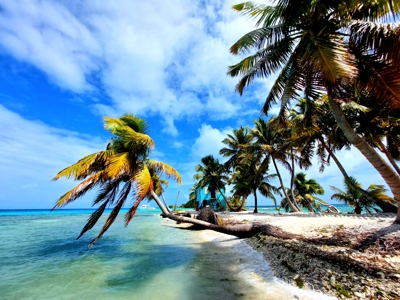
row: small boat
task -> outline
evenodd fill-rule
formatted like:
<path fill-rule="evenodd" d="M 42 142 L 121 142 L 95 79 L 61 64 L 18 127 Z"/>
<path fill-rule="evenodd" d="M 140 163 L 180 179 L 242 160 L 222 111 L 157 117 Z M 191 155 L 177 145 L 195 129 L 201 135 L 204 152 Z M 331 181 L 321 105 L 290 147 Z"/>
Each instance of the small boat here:
<path fill-rule="evenodd" d="M 155 208 L 150 206 L 146 204 L 144 204 L 140 206 L 139 209 L 155 209 Z"/>

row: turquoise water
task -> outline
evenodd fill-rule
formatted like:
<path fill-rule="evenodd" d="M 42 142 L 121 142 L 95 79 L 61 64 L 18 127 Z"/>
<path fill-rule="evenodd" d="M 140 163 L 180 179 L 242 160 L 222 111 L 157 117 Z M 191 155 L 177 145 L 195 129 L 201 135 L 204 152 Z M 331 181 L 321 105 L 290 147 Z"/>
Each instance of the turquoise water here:
<path fill-rule="evenodd" d="M 295 295 L 302 299 L 321 299 L 322 295 L 299 290 L 278 281 L 273 277 L 268 265 L 260 253 L 254 252 L 247 244 L 227 235 L 222 241 L 204 242 L 204 231 L 191 231 L 174 228 L 175 223 L 167 219 L 161 219 L 159 210 L 141 210 L 126 229 L 123 224 L 123 213 L 119 216 L 115 222 L 100 240 L 90 249 L 86 246 L 96 236 L 105 220 L 105 215 L 93 229 L 85 234 L 80 240 L 76 239 L 92 210 L 62 210 L 51 212 L 47 210 L 5 211 L 0 209 L 0 299 L 293 299 Z"/>
<path fill-rule="evenodd" d="M 344 214 L 346 214 L 354 211 L 354 207 L 348 205 L 342 204 L 332 204 L 337 208 Z M 258 206 L 258 211 L 261 213 L 265 212 L 272 213 L 278 213 L 277 208 L 276 210 L 275 206 Z M 254 210 L 254 206 L 246 206 L 246 209 L 250 211 Z M 326 206 L 322 206 L 320 207 L 324 210 L 326 210 L 327 207 Z M 282 213 L 286 211 L 283 209 L 280 210 Z M 306 209 L 302 209 L 306 212 L 308 212 L 308 210 Z"/>

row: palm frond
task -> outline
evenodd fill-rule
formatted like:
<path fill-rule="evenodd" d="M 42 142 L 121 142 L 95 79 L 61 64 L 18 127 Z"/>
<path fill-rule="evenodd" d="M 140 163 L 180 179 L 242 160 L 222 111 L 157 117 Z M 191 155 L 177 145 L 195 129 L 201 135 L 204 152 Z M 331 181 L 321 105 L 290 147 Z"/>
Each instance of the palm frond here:
<path fill-rule="evenodd" d="M 85 193 L 93 188 L 103 180 L 105 176 L 104 172 L 100 172 L 96 174 L 85 180 L 74 188 L 60 197 L 59 199 L 52 209 L 53 210 L 56 208 L 60 208 L 72 202 L 78 198 L 84 195 Z"/>
<path fill-rule="evenodd" d="M 113 178 L 119 177 L 123 175 L 129 175 L 131 172 L 129 158 L 129 154 L 130 153 L 126 152 L 125 153 L 121 153 L 115 154 L 110 157 L 108 161 L 108 163 L 105 169 L 105 173 L 106 173 L 108 177 Z"/>
<path fill-rule="evenodd" d="M 383 61 L 390 63 L 396 66 L 400 65 L 400 25 L 397 23 L 392 23 L 386 24 L 371 22 L 364 22 L 360 21 L 353 24 L 350 29 L 350 37 L 353 43 L 366 49 L 374 51 L 374 54 Z"/>
<path fill-rule="evenodd" d="M 87 222 L 87 223 L 82 230 L 80 234 L 77 238 L 77 241 L 84 233 L 93 228 L 94 224 L 95 225 L 102 215 L 105 209 L 108 204 L 108 201 L 105 201 L 90 217 Z"/>
<path fill-rule="evenodd" d="M 156 170 L 157 174 L 163 175 L 165 174 L 168 178 L 172 178 L 175 179 L 181 186 L 181 177 L 177 170 L 175 169 L 171 166 L 165 163 L 153 160 L 148 160 L 147 164 L 149 168 L 153 168 Z"/>
<path fill-rule="evenodd" d="M 125 201 L 126 200 L 131 189 L 131 182 L 129 181 L 127 182 L 126 182 L 120 193 L 117 203 L 114 208 L 110 214 L 103 227 L 95 239 L 93 239 L 89 245 L 89 248 L 93 246 L 100 237 L 105 233 L 115 220 L 118 215 L 119 212 Z"/>

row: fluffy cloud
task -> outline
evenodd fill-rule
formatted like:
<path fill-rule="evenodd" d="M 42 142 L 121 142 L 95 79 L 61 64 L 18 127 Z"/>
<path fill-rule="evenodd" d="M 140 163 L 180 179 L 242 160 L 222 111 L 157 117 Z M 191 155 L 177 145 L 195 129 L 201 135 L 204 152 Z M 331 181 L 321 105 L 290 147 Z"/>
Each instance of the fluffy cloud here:
<path fill-rule="evenodd" d="M 239 60 L 229 54 L 229 47 L 244 33 L 250 30 L 253 24 L 232 11 L 231 7 L 236 1 L 212 1 L 200 3 L 186 0 L 180 0 L 148 2 L 120 1 L 99 1 L 64 2 L 31 0 L 8 1 L 0 0 L 0 45 L 2 49 L 19 60 L 30 64 L 47 74 L 49 79 L 60 87 L 78 93 L 104 93 L 112 99 L 111 103 L 98 103 L 92 104 L 97 112 L 119 114 L 127 111 L 139 114 L 160 114 L 164 120 L 166 133 L 176 136 L 178 131 L 174 124 L 175 120 L 206 114 L 215 119 L 225 119 L 234 117 L 239 110 L 247 110 L 246 102 L 234 93 L 234 86 L 237 80 L 226 76 L 227 66 Z"/>
<path fill-rule="evenodd" d="M 221 142 L 226 138 L 227 134 L 232 132 L 232 128 L 227 128 L 220 130 L 211 126 L 212 125 L 202 124 L 198 131 L 199 131 L 199 135 L 194 144 L 192 150 L 193 156 L 197 159 L 201 158 L 207 155 L 212 155 L 217 158 L 221 161 L 225 160 L 219 154 L 220 149 L 225 145 Z"/>
<path fill-rule="evenodd" d="M 0 105 L 0 188 L 2 192 L 0 198 L 0 208 L 50 208 L 61 195 L 74 186 L 74 182 L 62 180 L 55 182 L 50 181 L 59 171 L 89 154 L 103 149 L 107 142 L 98 138 L 92 138 L 78 133 L 49 126 L 38 121 L 28 120 Z M 92 200 L 87 197 L 70 207 L 89 207 Z"/>

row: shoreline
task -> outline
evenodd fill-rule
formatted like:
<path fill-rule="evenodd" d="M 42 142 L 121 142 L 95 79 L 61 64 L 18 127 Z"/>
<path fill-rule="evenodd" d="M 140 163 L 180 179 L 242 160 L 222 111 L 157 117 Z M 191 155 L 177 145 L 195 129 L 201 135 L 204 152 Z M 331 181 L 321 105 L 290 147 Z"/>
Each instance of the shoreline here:
<path fill-rule="evenodd" d="M 314 239 L 334 237 L 332 238 L 350 237 L 351 242 L 347 245 L 329 245 L 313 244 L 295 240 L 284 240 L 259 234 L 253 237 L 241 240 L 261 254 L 275 277 L 301 291 L 314 291 L 322 293 L 327 296 L 342 298 L 365 299 L 400 299 L 400 253 L 398 245 L 392 249 L 383 243 L 387 241 L 400 241 L 400 225 L 392 223 L 394 215 L 387 214 L 368 216 L 353 216 L 341 215 L 317 217 L 306 215 L 286 215 L 282 216 L 269 214 L 237 213 L 217 213 L 224 220 L 229 220 L 229 223 L 266 223 L 277 226 L 290 233 L 299 234 L 303 237 Z M 379 234 L 374 244 L 364 249 L 356 249 L 355 244 L 365 238 L 373 236 Z M 213 236 L 224 235 L 212 231 Z"/>
<path fill-rule="evenodd" d="M 302 290 L 292 285 L 285 282 L 274 275 L 270 263 L 263 255 L 257 251 L 245 240 L 241 239 L 225 234 L 209 230 L 203 230 L 199 232 L 202 241 L 206 246 L 208 243 L 218 247 L 220 254 L 217 259 L 213 261 L 214 267 L 219 276 L 224 275 L 226 281 L 231 280 L 241 287 L 241 293 L 237 299 L 277 299 L 275 300 L 290 299 L 306 300 L 313 299 L 317 300 L 332 299 L 336 299 L 330 295 L 325 295 L 321 292 L 304 289 Z"/>

